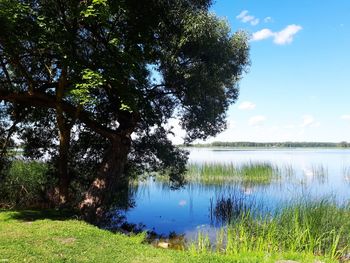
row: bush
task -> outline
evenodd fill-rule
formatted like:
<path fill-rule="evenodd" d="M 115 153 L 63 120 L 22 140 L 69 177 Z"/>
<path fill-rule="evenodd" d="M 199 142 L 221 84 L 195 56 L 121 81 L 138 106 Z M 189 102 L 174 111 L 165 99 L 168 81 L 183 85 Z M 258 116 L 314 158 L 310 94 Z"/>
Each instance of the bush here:
<path fill-rule="evenodd" d="M 3 206 L 30 207 L 40 206 L 40 205 L 46 202 L 46 193 L 48 188 L 53 185 L 53 181 L 49 174 L 49 165 L 46 163 L 35 161 L 30 161 L 16 160 L 11 163 L 6 175 L 1 178 L 0 191 L 0 202 Z"/>

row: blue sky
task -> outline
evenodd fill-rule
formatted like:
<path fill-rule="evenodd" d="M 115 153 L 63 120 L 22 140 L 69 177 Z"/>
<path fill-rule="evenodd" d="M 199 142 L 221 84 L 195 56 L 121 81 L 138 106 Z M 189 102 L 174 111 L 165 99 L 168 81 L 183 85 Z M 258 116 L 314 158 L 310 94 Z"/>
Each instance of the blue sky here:
<path fill-rule="evenodd" d="M 350 0 L 263 0 L 217 0 L 210 10 L 228 21 L 233 31 L 241 29 L 246 30 L 251 36 L 251 66 L 249 71 L 244 77 L 240 84 L 240 96 L 236 104 L 231 107 L 228 113 L 229 128 L 224 132 L 216 137 L 208 140 L 237 141 L 328 141 L 336 142 L 350 140 Z"/>

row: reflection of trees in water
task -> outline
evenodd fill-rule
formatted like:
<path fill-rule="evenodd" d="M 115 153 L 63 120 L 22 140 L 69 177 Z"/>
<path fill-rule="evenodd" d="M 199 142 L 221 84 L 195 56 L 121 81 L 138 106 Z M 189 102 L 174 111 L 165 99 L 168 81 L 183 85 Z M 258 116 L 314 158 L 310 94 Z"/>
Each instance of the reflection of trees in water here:
<path fill-rule="evenodd" d="M 113 197 L 113 203 L 109 208 L 99 226 L 103 228 L 108 229 L 112 231 L 121 230 L 125 230 L 129 232 L 139 232 L 143 229 L 144 225 L 140 224 L 139 225 L 133 224 L 128 224 L 126 221 L 126 217 L 125 215 L 127 211 L 135 207 L 136 205 L 135 199 L 138 192 L 138 187 L 139 188 L 138 184 L 131 184 L 127 181 L 120 183 L 118 191 L 116 191 Z"/>
<path fill-rule="evenodd" d="M 213 198 L 210 199 L 209 213 L 210 217 L 210 223 L 213 225 L 224 225 L 230 223 L 234 220 L 245 214 L 252 212 L 255 205 L 255 198 L 250 196 L 245 195 L 242 191 L 236 188 L 236 189 L 228 194 L 223 194 L 216 197 L 215 199 Z"/>

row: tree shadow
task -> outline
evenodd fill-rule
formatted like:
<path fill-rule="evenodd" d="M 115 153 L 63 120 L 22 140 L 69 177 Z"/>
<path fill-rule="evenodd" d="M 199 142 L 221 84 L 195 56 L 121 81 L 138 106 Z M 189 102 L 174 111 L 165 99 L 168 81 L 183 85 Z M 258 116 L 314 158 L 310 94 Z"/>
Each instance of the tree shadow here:
<path fill-rule="evenodd" d="M 52 220 L 62 221 L 66 220 L 79 219 L 78 213 L 72 210 L 64 209 L 60 210 L 52 209 L 46 209 L 44 210 L 18 210 L 12 211 L 14 212 L 10 214 L 9 219 L 16 220 L 18 220 L 28 222 L 47 219 Z M 8 210 L 0 210 L 0 214 L 2 212 L 10 211 Z"/>

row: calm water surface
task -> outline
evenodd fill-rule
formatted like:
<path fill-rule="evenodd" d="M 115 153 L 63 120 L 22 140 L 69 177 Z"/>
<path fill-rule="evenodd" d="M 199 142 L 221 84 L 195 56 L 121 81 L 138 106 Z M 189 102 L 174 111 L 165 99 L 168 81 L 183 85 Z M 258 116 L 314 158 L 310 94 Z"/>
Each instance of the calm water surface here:
<path fill-rule="evenodd" d="M 210 211 L 218 198 L 228 196 L 232 194 L 242 196 L 246 202 L 251 202 L 265 210 L 272 211 L 296 198 L 305 197 L 315 199 L 330 196 L 340 202 L 345 202 L 350 199 L 350 150 L 338 149 L 289 149 L 249 150 L 196 148 L 190 150 L 190 163 L 201 164 L 207 162 L 214 163 L 231 163 L 239 165 L 250 163 L 256 163 L 267 162 L 281 169 L 282 178 L 267 185 L 241 185 L 233 182 L 222 185 L 204 185 L 197 183 L 188 184 L 183 189 L 173 190 L 163 183 L 150 180 L 139 184 L 135 189 L 135 206 L 125 212 L 126 219 L 130 223 L 145 225 L 145 230 L 153 230 L 157 233 L 167 235 L 173 231 L 180 234 L 184 234 L 189 239 L 195 238 L 199 230 L 215 236 L 215 229 L 224 223 L 212 217 Z"/>

